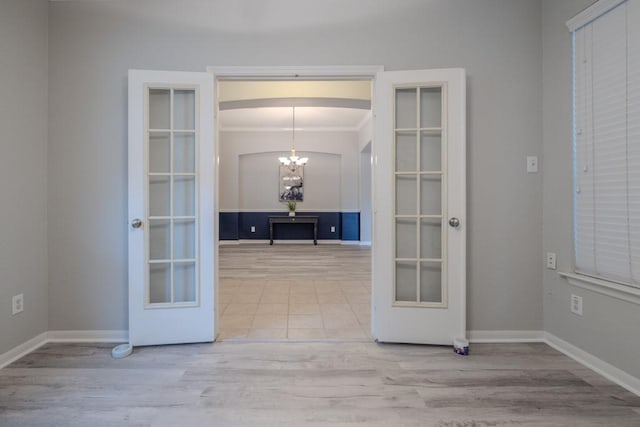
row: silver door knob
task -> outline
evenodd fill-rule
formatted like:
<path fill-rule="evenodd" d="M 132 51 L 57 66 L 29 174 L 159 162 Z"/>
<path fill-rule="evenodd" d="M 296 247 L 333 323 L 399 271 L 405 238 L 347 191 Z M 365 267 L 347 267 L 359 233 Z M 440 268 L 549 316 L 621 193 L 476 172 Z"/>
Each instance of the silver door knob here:
<path fill-rule="evenodd" d="M 140 219 L 136 218 L 137 219 L 132 220 L 131 224 L 132 228 L 133 228 L 137 229 L 142 227 L 143 223 L 144 222 Z"/>
<path fill-rule="evenodd" d="M 449 219 L 449 224 L 451 227 L 458 228 L 460 224 L 460 220 L 458 218 L 454 217 L 453 217 Z"/>

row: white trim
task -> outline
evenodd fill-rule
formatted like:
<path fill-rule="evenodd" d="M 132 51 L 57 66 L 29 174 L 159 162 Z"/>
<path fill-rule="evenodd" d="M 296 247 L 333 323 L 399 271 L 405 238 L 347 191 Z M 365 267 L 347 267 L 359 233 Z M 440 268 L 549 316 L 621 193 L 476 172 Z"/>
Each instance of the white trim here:
<path fill-rule="evenodd" d="M 583 365 L 622 387 L 635 394 L 640 396 L 640 379 L 633 376 L 606 362 L 599 358 L 548 332 L 545 332 L 545 337 L 544 342 L 551 347 L 563 353 Z"/>
<path fill-rule="evenodd" d="M 218 77 L 230 79 L 265 78 L 272 78 L 280 80 L 295 78 L 302 78 L 300 79 L 312 78 L 318 80 L 328 80 L 333 77 L 338 78 L 375 78 L 377 73 L 384 70 L 384 66 L 374 66 L 370 65 L 368 66 L 210 66 L 206 67 L 206 71 L 214 74 Z"/>
<path fill-rule="evenodd" d="M 360 245 L 363 246 L 369 246 L 369 248 L 372 244 L 372 242 L 370 241 L 360 241 Z"/>
<path fill-rule="evenodd" d="M 45 344 L 56 342 L 60 343 L 101 342 L 107 343 L 116 342 L 128 342 L 128 330 L 89 330 L 85 331 L 79 330 L 73 331 L 52 331 L 44 332 L 29 340 L 0 355 L 0 370 L 17 360 L 36 350 Z"/>
<path fill-rule="evenodd" d="M 220 209 L 219 212 L 222 213 L 267 213 L 276 212 L 276 209 L 270 208 L 266 208 L 262 209 Z M 349 213 L 360 213 L 360 210 L 354 209 L 355 210 L 349 209 L 342 210 L 340 209 L 296 209 L 296 213 L 305 212 L 312 212 Z M 288 213 L 288 211 L 282 211 L 283 215 Z"/>
<path fill-rule="evenodd" d="M 291 127 L 287 128 L 282 127 L 278 128 L 270 127 L 257 127 L 253 128 L 247 127 L 221 127 L 218 129 L 222 132 L 243 132 L 248 133 L 252 132 L 261 133 L 267 133 L 271 132 L 275 133 L 282 132 L 291 131 Z M 310 133 L 327 132 L 327 133 L 334 132 L 358 132 L 359 128 L 357 126 L 331 127 L 311 127 L 301 128 L 295 127 L 296 134 L 306 132 Z"/>
<path fill-rule="evenodd" d="M 64 342 L 68 343 L 81 342 L 102 342 L 106 343 L 117 342 L 127 342 L 129 334 L 127 330 L 60 330 L 56 331 L 49 331 L 47 342 Z"/>
<path fill-rule="evenodd" d="M 274 239 L 274 245 L 279 244 L 303 244 L 307 245 L 309 244 L 313 245 L 313 239 L 296 239 L 294 240 Z M 264 244 L 269 245 L 270 241 L 269 239 L 239 239 L 237 240 L 230 240 L 233 242 L 238 242 L 238 244 Z M 342 241 L 338 239 L 323 239 L 321 240 L 317 240 L 318 245 L 333 244 L 342 244 Z"/>
<path fill-rule="evenodd" d="M 17 360 L 34 351 L 48 342 L 48 338 L 47 340 L 48 332 L 44 332 L 27 341 L 0 355 L 0 369 L 5 367 Z"/>
<path fill-rule="evenodd" d="M 498 330 L 494 331 L 490 330 L 469 330 L 467 332 L 469 341 L 472 343 L 517 343 L 540 342 L 544 342 L 544 331 L 540 330 Z"/>
<path fill-rule="evenodd" d="M 567 280 L 571 285 L 624 301 L 640 305 L 640 289 L 634 287 L 623 285 L 608 281 L 594 278 L 584 275 L 574 273 L 562 272 L 558 272 L 559 275 Z"/>
<path fill-rule="evenodd" d="M 627 0 L 599 0 L 566 22 L 568 28 L 572 32 L 587 24 L 602 15 L 626 1 Z"/>

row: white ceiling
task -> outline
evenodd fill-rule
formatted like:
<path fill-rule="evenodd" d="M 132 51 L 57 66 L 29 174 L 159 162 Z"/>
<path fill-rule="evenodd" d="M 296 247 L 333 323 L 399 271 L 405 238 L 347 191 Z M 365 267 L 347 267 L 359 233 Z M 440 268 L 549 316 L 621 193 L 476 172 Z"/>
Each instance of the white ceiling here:
<path fill-rule="evenodd" d="M 292 126 L 292 107 L 269 107 L 267 108 L 247 108 L 224 110 L 219 112 L 219 123 L 221 130 L 290 130 Z M 370 110 L 347 108 L 319 107 L 295 107 L 295 130 L 358 130 L 370 114 Z"/>

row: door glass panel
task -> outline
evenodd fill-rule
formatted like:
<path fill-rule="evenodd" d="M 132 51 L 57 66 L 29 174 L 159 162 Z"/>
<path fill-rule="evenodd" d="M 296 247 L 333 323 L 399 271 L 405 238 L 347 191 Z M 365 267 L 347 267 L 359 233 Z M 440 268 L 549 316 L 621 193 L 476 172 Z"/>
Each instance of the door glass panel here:
<path fill-rule="evenodd" d="M 441 124 L 441 87 L 436 87 L 434 88 L 420 88 L 420 128 L 440 128 Z"/>
<path fill-rule="evenodd" d="M 439 133 L 436 134 L 427 132 L 421 132 L 420 149 L 420 171 L 427 172 L 438 172 L 442 170 L 441 161 L 441 138 Z"/>
<path fill-rule="evenodd" d="M 171 258 L 170 247 L 171 243 L 170 226 L 170 220 L 159 220 L 149 219 L 149 258 L 152 260 L 167 260 Z"/>
<path fill-rule="evenodd" d="M 196 250 L 195 251 L 196 239 L 196 231 L 195 220 L 174 220 L 174 259 L 191 259 L 195 258 Z"/>
<path fill-rule="evenodd" d="M 195 176 L 175 176 L 173 183 L 173 188 L 174 192 L 173 197 L 173 216 L 195 216 Z"/>
<path fill-rule="evenodd" d="M 170 216 L 170 178 L 167 176 L 151 176 L 149 179 L 149 216 Z"/>
<path fill-rule="evenodd" d="M 170 129 L 170 89 L 149 89 L 149 129 L 166 130 Z"/>
<path fill-rule="evenodd" d="M 195 90 L 191 89 L 182 90 L 177 88 L 174 92 L 174 130 L 195 130 Z"/>
<path fill-rule="evenodd" d="M 441 263 L 421 262 L 420 265 L 420 302 L 441 303 L 442 299 L 441 270 Z"/>
<path fill-rule="evenodd" d="M 398 218 L 396 224 L 396 258 L 410 258 L 415 259 L 417 256 L 417 227 L 415 219 Z"/>
<path fill-rule="evenodd" d="M 442 228 L 443 208 L 442 203 L 443 179 L 445 172 L 442 160 L 443 146 L 442 129 L 442 87 L 423 87 L 409 88 L 395 88 L 395 218 L 395 278 L 396 302 L 406 302 L 432 304 L 442 303 L 441 263 L 443 258 L 442 242 L 446 231 Z"/>
<path fill-rule="evenodd" d="M 166 132 L 150 132 L 149 139 L 149 172 L 154 173 L 170 173 L 170 134 Z"/>
<path fill-rule="evenodd" d="M 396 171 L 402 172 L 417 171 L 417 151 L 416 132 L 404 132 L 402 133 L 397 133 L 396 138 Z"/>
<path fill-rule="evenodd" d="M 417 189 L 417 180 L 414 174 L 408 176 L 400 175 L 396 177 L 396 214 L 400 215 L 411 214 L 417 214 L 417 203 L 416 199 Z"/>
<path fill-rule="evenodd" d="M 421 258 L 440 259 L 442 255 L 442 233 L 441 220 L 429 218 L 421 220 L 420 237 L 420 250 Z"/>
<path fill-rule="evenodd" d="M 148 143 L 147 147 L 148 165 L 148 216 L 147 220 L 148 258 L 148 273 L 149 279 L 147 300 L 149 304 L 169 304 L 179 302 L 196 302 L 198 261 L 197 256 L 197 217 L 196 168 L 197 160 L 196 143 L 198 135 L 196 131 L 196 91 L 192 89 L 158 89 L 150 88 L 148 92 Z"/>
<path fill-rule="evenodd" d="M 410 88 L 408 89 L 396 89 L 395 100 L 396 114 L 395 129 L 415 129 L 417 126 L 417 103 L 416 88 Z"/>
<path fill-rule="evenodd" d="M 174 173 L 195 173 L 195 133 L 176 133 L 174 137 Z"/>
<path fill-rule="evenodd" d="M 195 262 L 182 263 L 181 261 L 174 264 L 174 298 L 175 302 L 195 302 L 196 298 L 195 292 L 196 290 L 196 266 Z"/>
<path fill-rule="evenodd" d="M 442 213 L 441 204 L 441 177 L 428 175 L 426 176 L 422 176 L 420 186 L 421 214 L 426 215 L 439 215 Z"/>
<path fill-rule="evenodd" d="M 154 263 L 149 265 L 149 303 L 167 303 L 171 302 L 171 263 Z"/>
<path fill-rule="evenodd" d="M 417 302 L 417 263 L 413 262 L 404 262 L 400 261 L 396 263 L 396 293 L 395 297 L 396 301 L 409 302 Z"/>

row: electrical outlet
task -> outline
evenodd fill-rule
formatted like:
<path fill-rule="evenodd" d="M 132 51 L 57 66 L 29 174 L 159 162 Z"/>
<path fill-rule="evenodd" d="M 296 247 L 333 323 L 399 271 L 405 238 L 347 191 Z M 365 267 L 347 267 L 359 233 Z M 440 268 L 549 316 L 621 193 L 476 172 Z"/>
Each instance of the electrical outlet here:
<path fill-rule="evenodd" d="M 547 252 L 546 257 L 546 268 L 551 269 L 555 270 L 556 268 L 556 254 L 552 252 Z"/>
<path fill-rule="evenodd" d="M 330 229 L 333 234 L 335 231 L 335 226 L 331 226 L 331 227 Z"/>
<path fill-rule="evenodd" d="M 538 157 L 536 156 L 527 156 L 526 161 L 527 159 L 527 173 L 537 173 L 538 171 Z"/>
<path fill-rule="evenodd" d="M 254 233 L 256 232 L 256 228 L 255 226 L 251 226 L 251 232 Z"/>
<path fill-rule="evenodd" d="M 19 294 L 12 297 L 12 315 L 16 315 L 24 310 L 24 296 L 23 294 Z"/>
<path fill-rule="evenodd" d="M 571 297 L 571 312 L 578 315 L 582 316 L 583 314 L 583 298 L 580 296 L 572 294 Z"/>

